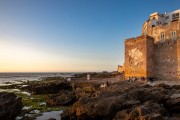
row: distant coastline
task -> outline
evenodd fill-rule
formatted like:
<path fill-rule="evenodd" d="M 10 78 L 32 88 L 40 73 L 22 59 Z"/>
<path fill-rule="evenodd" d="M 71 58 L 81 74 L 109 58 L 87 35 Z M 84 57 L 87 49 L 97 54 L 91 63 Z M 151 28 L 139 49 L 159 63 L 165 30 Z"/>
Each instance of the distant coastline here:
<path fill-rule="evenodd" d="M 12 72 L 5 72 L 7 73 L 3 72 L 5 73 L 0 73 L 0 83 L 13 82 L 20 81 L 24 82 L 29 81 L 33 81 L 40 80 L 45 77 L 69 77 L 73 75 L 74 73 L 75 75 L 75 73 L 55 72 L 23 72 L 25 73 L 21 72 L 16 72 L 18 73 Z"/>

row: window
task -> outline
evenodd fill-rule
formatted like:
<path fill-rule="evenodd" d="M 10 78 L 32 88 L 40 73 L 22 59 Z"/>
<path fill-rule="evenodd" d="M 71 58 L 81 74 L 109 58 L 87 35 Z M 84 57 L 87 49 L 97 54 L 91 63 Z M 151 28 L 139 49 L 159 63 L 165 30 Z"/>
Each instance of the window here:
<path fill-rule="evenodd" d="M 166 16 L 165 19 L 169 19 L 169 16 Z"/>
<path fill-rule="evenodd" d="M 172 31 L 171 34 L 172 38 L 176 38 L 176 31 Z"/>
<path fill-rule="evenodd" d="M 176 13 L 172 15 L 172 20 L 176 20 L 179 19 L 179 13 Z"/>
<path fill-rule="evenodd" d="M 155 25 L 152 25 L 152 27 L 155 27 Z"/>
<path fill-rule="evenodd" d="M 165 40 L 165 35 L 166 34 L 162 33 L 160 35 L 160 40 Z"/>
<path fill-rule="evenodd" d="M 176 31 L 172 31 L 172 36 L 176 36 Z"/>

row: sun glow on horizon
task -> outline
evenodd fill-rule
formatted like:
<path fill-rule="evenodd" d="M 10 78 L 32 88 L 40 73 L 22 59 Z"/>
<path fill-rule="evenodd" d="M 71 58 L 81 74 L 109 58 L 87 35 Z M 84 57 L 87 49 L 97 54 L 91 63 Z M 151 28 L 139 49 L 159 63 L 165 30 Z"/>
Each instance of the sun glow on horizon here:
<path fill-rule="evenodd" d="M 0 66 L 0 72 L 95 72 L 93 71 L 98 72 L 103 70 L 107 70 L 108 68 L 102 64 L 98 64 L 94 61 L 90 59 L 87 59 L 73 58 L 70 56 L 63 54 L 59 54 L 50 52 L 41 48 L 34 47 L 30 47 L 26 45 L 19 42 L 11 42 L 16 40 L 5 40 L 0 39 L 0 61 L 1 59 Z"/>
<path fill-rule="evenodd" d="M 64 64 L 58 65 L 56 60 L 54 56 L 50 54 L 45 51 L 38 50 L 37 48 L 31 48 L 17 43 L 7 42 L 1 42 L 4 40 L 0 40 L 0 61 L 1 59 L 0 66 L 0 72 L 36 72 L 40 71 L 44 72 L 58 70 L 60 66 L 60 68 L 66 67 L 62 65 Z M 59 63 L 64 62 L 62 59 L 58 59 Z"/>
<path fill-rule="evenodd" d="M 129 5 L 129 1 L 116 1 L 102 0 L 94 2 L 95 1 L 88 1 L 80 0 L 79 2 L 72 0 L 67 1 L 63 0 L 58 1 L 40 0 L 20 0 L 16 1 L 12 0 L 0 0 L 0 72 L 85 72 L 116 71 L 118 65 L 123 65 L 124 61 L 124 40 L 130 37 L 134 37 L 141 34 L 142 24 L 151 13 L 155 11 L 163 12 L 164 11 L 171 11 L 179 8 L 180 1 L 176 0 L 174 1 L 162 2 L 152 1 L 136 1 Z M 137 7 L 135 6 L 141 5 L 141 7 Z"/>

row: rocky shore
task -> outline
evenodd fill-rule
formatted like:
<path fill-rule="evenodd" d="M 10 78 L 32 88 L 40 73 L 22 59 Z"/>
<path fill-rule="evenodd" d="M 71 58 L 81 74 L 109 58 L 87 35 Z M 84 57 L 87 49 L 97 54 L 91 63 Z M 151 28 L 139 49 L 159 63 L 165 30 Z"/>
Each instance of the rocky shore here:
<path fill-rule="evenodd" d="M 21 98 L 19 98 L 14 94 L 12 93 L 0 92 L 0 119 L 3 120 L 11 120 L 13 119 L 20 113 L 23 106 L 22 101 L 21 103 Z"/>
<path fill-rule="evenodd" d="M 59 119 L 66 120 L 180 120 L 180 85 L 168 85 L 163 83 L 157 84 L 152 84 L 147 82 L 141 81 L 135 81 L 133 82 L 121 80 L 121 81 L 116 79 L 114 74 L 101 73 L 99 74 L 93 73 L 91 80 L 86 80 L 87 74 L 78 74 L 73 78 L 71 78 L 71 81 L 66 81 L 66 79 L 60 78 L 47 78 L 42 81 L 36 82 L 29 82 L 24 85 L 15 85 L 9 86 L 9 89 L 18 89 L 25 92 L 27 92 L 30 94 L 25 96 L 25 95 L 9 93 L 0 93 L 0 101 L 7 101 L 4 103 L 2 102 L 0 107 L 3 108 L 0 114 L 0 117 L 7 119 L 11 119 L 16 116 L 19 115 L 18 119 L 23 119 L 21 120 L 30 119 L 38 119 L 40 115 L 44 113 L 47 115 L 51 110 L 54 115 L 54 113 L 59 114 Z M 4 97 L 4 95 L 10 95 L 13 97 Z M 5 108 L 6 105 L 9 105 L 9 108 Z M 6 116 L 9 114 L 9 110 L 12 115 Z M 7 89 L 6 85 L 3 89 Z M 54 119 L 58 119 L 57 115 Z M 17 110 L 13 108 L 16 106 Z M 47 119 L 53 119 L 53 115 L 52 118 Z M 30 115 L 34 115 L 33 117 Z"/>
<path fill-rule="evenodd" d="M 180 86 L 172 86 L 161 84 L 155 86 L 151 86 L 140 82 L 134 82 L 123 81 L 119 82 L 113 83 L 108 86 L 101 88 L 101 85 L 97 84 L 90 84 L 87 86 L 79 87 L 75 87 L 76 102 L 72 106 L 67 109 L 61 114 L 62 120 L 160 120 L 169 119 L 176 120 L 180 119 L 179 115 L 180 109 Z M 85 84 L 83 83 L 75 83 L 78 84 Z"/>

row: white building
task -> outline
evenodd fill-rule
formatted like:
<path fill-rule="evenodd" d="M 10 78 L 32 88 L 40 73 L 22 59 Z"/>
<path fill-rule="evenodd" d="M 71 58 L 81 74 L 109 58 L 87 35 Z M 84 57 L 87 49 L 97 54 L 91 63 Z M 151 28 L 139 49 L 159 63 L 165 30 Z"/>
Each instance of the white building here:
<path fill-rule="evenodd" d="M 180 8 L 179 10 L 175 10 L 175 11 L 169 13 L 165 12 L 164 14 L 161 14 L 157 12 L 150 14 L 150 26 L 153 27 L 160 25 L 170 24 L 168 23 L 175 21 L 180 20 L 179 13 L 180 15 Z"/>

